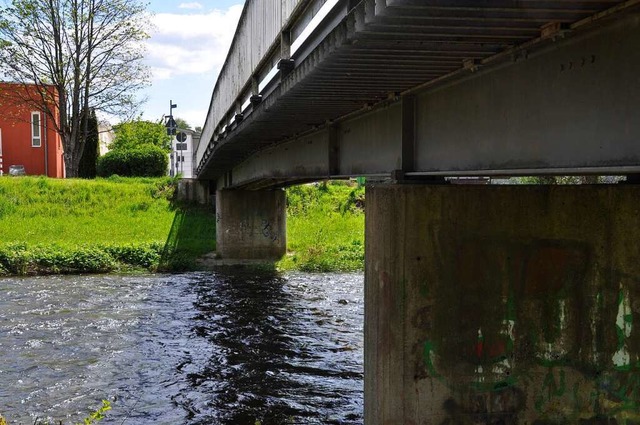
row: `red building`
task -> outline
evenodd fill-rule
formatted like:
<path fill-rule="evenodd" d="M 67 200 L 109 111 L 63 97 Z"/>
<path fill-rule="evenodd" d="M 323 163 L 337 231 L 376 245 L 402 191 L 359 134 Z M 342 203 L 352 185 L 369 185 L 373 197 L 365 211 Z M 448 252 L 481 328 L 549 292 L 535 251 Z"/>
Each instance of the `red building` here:
<path fill-rule="evenodd" d="M 0 174 L 9 174 L 10 166 L 23 166 L 27 175 L 44 175 L 56 178 L 64 178 L 64 165 L 61 138 L 57 131 L 51 117 L 45 111 L 47 101 L 50 110 L 56 111 L 54 115 L 58 120 L 58 115 L 55 102 L 45 100 L 54 98 L 50 95 L 41 96 L 38 86 L 2 82 L 0 86 Z"/>

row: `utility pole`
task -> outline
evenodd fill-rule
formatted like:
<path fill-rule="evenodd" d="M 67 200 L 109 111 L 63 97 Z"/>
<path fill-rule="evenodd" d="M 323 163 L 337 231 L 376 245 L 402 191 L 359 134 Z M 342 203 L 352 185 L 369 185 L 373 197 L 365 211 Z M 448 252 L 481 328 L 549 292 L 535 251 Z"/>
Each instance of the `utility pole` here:
<path fill-rule="evenodd" d="M 178 164 L 178 152 L 173 149 L 174 145 L 174 137 L 176 134 L 176 124 L 175 120 L 173 116 L 173 109 L 177 108 L 178 104 L 174 104 L 172 100 L 170 100 L 170 112 L 165 125 L 167 129 L 167 134 L 172 137 L 171 145 L 172 149 L 171 158 L 171 167 L 170 174 L 172 178 L 177 174 Z"/>

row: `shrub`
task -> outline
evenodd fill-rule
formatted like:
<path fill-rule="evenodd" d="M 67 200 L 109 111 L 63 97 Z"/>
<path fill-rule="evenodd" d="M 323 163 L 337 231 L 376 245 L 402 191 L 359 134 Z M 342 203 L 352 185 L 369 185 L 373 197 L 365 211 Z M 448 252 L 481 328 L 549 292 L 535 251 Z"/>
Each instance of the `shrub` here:
<path fill-rule="evenodd" d="M 166 127 L 162 124 L 141 120 L 136 120 L 119 124 L 114 126 L 115 134 L 115 140 L 108 146 L 112 150 L 125 150 L 134 149 L 143 145 L 153 145 L 162 148 L 168 153 L 171 145 L 171 137 L 167 135 Z"/>
<path fill-rule="evenodd" d="M 105 251 L 110 254 L 113 259 L 123 264 L 136 267 L 150 268 L 157 265 L 163 248 L 161 244 L 153 243 L 151 244 L 115 246 L 110 246 L 104 247 Z"/>
<path fill-rule="evenodd" d="M 115 174 L 119 176 L 134 177 L 160 177 L 166 175 L 168 167 L 168 157 L 165 151 L 158 147 L 150 145 L 146 145 L 133 149 L 121 149 L 111 151 L 98 159 L 97 170 L 99 176 L 104 177 L 108 177 Z"/>
<path fill-rule="evenodd" d="M 115 270 L 140 269 L 155 270 L 158 266 L 163 248 L 162 244 L 158 242 L 150 243 L 121 245 L 66 247 L 55 245 L 38 245 L 30 247 L 25 244 L 19 244 L 13 243 L 4 245 L 0 244 L 0 276 L 5 275 L 59 274 L 78 273 L 107 273 Z"/>

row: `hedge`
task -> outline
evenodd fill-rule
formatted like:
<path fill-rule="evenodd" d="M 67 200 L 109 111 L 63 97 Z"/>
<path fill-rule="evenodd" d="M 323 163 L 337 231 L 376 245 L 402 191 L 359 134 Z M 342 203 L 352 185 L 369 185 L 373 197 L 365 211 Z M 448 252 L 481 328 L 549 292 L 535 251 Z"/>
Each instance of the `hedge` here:
<path fill-rule="evenodd" d="M 168 164 L 168 155 L 164 150 L 156 146 L 150 145 L 144 145 L 134 149 L 119 149 L 111 151 L 98 159 L 97 170 L 98 175 L 102 177 L 108 177 L 115 174 L 127 177 L 160 177 L 167 174 Z"/>

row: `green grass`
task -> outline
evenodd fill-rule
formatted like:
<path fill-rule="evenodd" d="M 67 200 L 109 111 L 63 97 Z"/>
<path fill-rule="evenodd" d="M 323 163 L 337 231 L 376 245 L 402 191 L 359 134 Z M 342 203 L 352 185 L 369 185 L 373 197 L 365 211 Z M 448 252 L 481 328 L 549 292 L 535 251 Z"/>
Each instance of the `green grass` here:
<path fill-rule="evenodd" d="M 297 270 L 313 272 L 344 271 L 355 271 L 362 270 L 364 266 L 364 188 L 353 183 L 337 182 L 330 182 L 311 185 L 298 186 L 287 189 L 287 237 L 288 241 L 287 254 L 277 265 L 280 270 Z"/>
<path fill-rule="evenodd" d="M 215 212 L 210 208 L 175 204 L 172 199 L 175 187 L 170 178 L 115 178 L 90 180 L 58 180 L 41 177 L 0 177 L 0 274 L 22 274 L 111 272 L 138 268 L 167 271 L 194 270 L 197 257 L 215 250 Z M 353 183 L 331 182 L 287 188 L 287 225 L 288 253 L 277 265 L 279 270 L 324 271 L 347 271 L 362 270 L 364 262 L 364 189 Z"/>
<path fill-rule="evenodd" d="M 170 179 L 136 179 L 58 180 L 44 178 L 24 177 L 18 178 L 2 177 L 0 181 L 0 239 L 3 244 L 14 242 L 41 245 L 57 244 L 62 247 L 75 247 L 88 244 L 115 244 L 164 243 L 171 228 L 175 212 L 169 198 L 173 192 Z"/>
<path fill-rule="evenodd" d="M 168 178 L 114 178 L 91 180 L 58 180 L 41 177 L 2 177 L 0 181 L 0 274 L 91 273 L 99 273 L 140 268 L 150 270 L 172 270 L 177 263 L 182 270 L 185 256 L 192 262 L 198 256 L 215 249 L 215 231 L 214 214 L 207 209 L 176 205 L 172 200 L 175 189 L 174 181 Z M 186 226 L 196 223 L 197 227 L 188 230 Z"/>
<path fill-rule="evenodd" d="M 192 270 L 196 268 L 195 260 L 199 257 L 215 250 L 215 212 L 212 207 L 194 206 L 187 208 L 181 208 L 175 213 L 171 229 L 167 236 L 165 246 L 160 264 L 160 269 L 170 271 L 179 271 Z"/>

